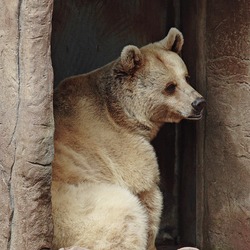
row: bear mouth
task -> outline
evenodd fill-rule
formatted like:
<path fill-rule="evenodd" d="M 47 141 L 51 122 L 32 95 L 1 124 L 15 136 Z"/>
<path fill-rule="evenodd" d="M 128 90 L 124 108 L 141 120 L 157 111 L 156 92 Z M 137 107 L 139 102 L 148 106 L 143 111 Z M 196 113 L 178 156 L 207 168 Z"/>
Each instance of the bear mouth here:
<path fill-rule="evenodd" d="M 186 119 L 189 120 L 200 120 L 203 116 L 203 112 L 201 112 L 197 114 L 193 114 L 187 117 Z"/>

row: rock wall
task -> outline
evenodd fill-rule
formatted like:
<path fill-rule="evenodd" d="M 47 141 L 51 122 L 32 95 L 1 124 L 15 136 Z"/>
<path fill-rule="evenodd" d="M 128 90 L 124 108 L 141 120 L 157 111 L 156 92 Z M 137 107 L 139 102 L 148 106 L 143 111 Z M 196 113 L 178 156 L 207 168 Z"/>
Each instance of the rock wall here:
<path fill-rule="evenodd" d="M 246 0 L 231 1 L 223 0 L 212 0 L 207 2 L 206 31 L 207 53 L 206 66 L 207 82 L 207 115 L 205 123 L 204 168 L 204 229 L 204 249 L 241 250 L 245 250 L 250 249 L 250 75 L 250 2 Z"/>
<path fill-rule="evenodd" d="M 38 1 L 32 0 L 1 0 L 0 21 L 1 25 L 0 32 L 0 98 L 1 102 L 0 107 L 0 250 L 35 250 L 50 249 L 52 230 L 50 198 L 51 164 L 53 153 L 53 125 L 52 102 L 52 81 L 53 77 L 50 54 L 50 41 L 52 10 L 53 0 Z"/>

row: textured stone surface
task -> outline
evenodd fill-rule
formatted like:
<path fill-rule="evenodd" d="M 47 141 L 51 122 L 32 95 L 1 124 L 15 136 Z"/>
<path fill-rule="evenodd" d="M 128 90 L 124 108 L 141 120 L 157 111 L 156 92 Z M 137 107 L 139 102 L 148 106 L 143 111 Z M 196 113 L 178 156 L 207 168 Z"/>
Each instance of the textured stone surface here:
<path fill-rule="evenodd" d="M 50 194 L 51 164 L 53 153 L 53 127 L 52 104 L 52 71 L 50 55 L 50 36 L 51 30 L 52 0 L 35 1 L 29 0 L 2 0 L 0 11 L 0 21 L 1 25 L 0 34 L 0 98 L 1 102 L 0 109 L 0 223 L 0 250 L 11 249 L 31 250 L 49 249 L 52 233 L 52 228 L 50 208 Z"/>
<path fill-rule="evenodd" d="M 205 222 L 204 226 L 205 232 L 205 249 L 230 249 L 245 250 L 250 249 L 250 129 L 250 28 L 250 2 L 245 0 L 231 1 L 230 4 L 225 0 L 212 0 L 207 2 L 207 110 L 207 114 L 205 132 L 205 156 L 204 160 L 205 180 Z"/>

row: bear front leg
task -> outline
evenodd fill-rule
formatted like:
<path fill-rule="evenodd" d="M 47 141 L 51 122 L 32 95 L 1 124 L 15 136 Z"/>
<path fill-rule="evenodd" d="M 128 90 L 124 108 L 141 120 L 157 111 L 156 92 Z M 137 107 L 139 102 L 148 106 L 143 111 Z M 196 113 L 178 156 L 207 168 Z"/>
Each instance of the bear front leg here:
<path fill-rule="evenodd" d="M 156 236 L 158 232 L 160 222 L 160 218 L 162 209 L 162 202 L 163 198 L 158 186 L 156 184 L 151 190 L 147 191 L 141 192 L 138 196 L 141 202 L 145 207 L 148 214 L 148 226 L 149 224 L 148 233 L 147 250 L 156 250 L 155 243 Z"/>

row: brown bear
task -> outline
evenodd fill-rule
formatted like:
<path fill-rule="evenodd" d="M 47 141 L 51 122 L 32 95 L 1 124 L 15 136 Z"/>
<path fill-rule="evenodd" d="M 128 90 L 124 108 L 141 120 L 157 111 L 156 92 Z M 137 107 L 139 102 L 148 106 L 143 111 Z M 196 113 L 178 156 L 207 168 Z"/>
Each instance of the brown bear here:
<path fill-rule="evenodd" d="M 158 188 L 159 180 L 159 173 L 156 156 L 153 148 L 150 143 L 162 125 L 167 122 L 179 122 L 183 119 L 201 119 L 205 102 L 204 98 L 187 83 L 188 72 L 184 63 L 178 54 L 181 50 L 184 41 L 181 32 L 172 27 L 165 39 L 140 48 L 132 45 L 125 46 L 119 58 L 105 66 L 89 73 L 68 78 L 61 83 L 55 91 L 54 96 L 55 130 L 55 157 L 53 162 L 52 193 L 52 203 L 54 226 L 53 250 L 63 247 L 77 246 L 93 250 L 155 250 L 155 240 L 159 226 L 162 204 L 162 195 Z"/>

